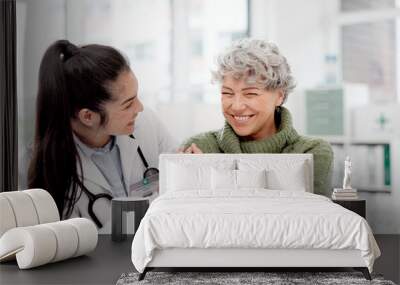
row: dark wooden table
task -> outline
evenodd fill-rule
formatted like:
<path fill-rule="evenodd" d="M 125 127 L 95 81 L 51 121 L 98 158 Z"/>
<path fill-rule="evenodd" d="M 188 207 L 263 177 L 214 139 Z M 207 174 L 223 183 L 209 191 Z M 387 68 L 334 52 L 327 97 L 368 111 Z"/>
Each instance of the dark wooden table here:
<path fill-rule="evenodd" d="M 363 199 L 347 200 L 334 199 L 332 200 L 335 204 L 336 203 L 347 209 L 356 213 L 364 218 L 366 218 L 366 200 Z"/>
<path fill-rule="evenodd" d="M 115 284 L 122 273 L 131 272 L 135 271 L 131 261 L 131 248 L 132 236 L 128 236 L 127 240 L 120 242 L 111 242 L 111 235 L 100 235 L 97 249 L 86 256 L 83 256 L 27 270 L 19 270 L 15 261 L 0 264 L 0 285 L 35 284 Z M 375 235 L 376 239 L 382 252 L 382 256 L 375 262 L 374 272 L 384 274 L 385 278 L 398 283 L 400 279 L 400 235 Z"/>
<path fill-rule="evenodd" d="M 115 284 L 121 275 L 123 273 L 135 271 L 134 267 L 131 260 L 131 245 L 133 236 L 128 236 L 127 239 L 121 242 L 113 242 L 110 235 L 99 235 L 98 245 L 95 250 L 87 255 L 41 266 L 36 268 L 25 270 L 19 270 L 16 261 L 4 263 L 0 263 L 0 285 L 17 284 Z"/>

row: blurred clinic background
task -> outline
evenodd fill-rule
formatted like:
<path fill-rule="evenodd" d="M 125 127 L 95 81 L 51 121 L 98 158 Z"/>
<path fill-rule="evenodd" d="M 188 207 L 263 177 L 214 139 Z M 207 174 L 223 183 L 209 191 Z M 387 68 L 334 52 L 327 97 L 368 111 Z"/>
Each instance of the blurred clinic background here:
<path fill-rule="evenodd" d="M 295 126 L 300 133 L 324 138 L 332 144 L 335 152 L 333 186 L 340 187 L 343 179 L 343 162 L 347 154 L 351 155 L 354 175 L 352 185 L 360 191 L 360 197 L 367 200 L 367 218 L 375 233 L 386 234 L 400 234 L 400 27 L 400 1 L 395 0 L 148 0 L 17 0 L 17 53 L 19 154 L 22 165 L 25 150 L 32 143 L 34 131 L 35 103 L 39 63 L 46 48 L 55 40 L 65 38 L 76 44 L 99 43 L 117 47 L 128 57 L 139 81 L 139 96 L 145 106 L 156 111 L 171 133 L 180 141 L 199 132 L 220 128 L 223 124 L 218 86 L 211 83 L 211 73 L 216 55 L 234 40 L 245 37 L 259 38 L 275 42 L 288 60 L 297 82 L 297 89 L 289 96 L 286 106 L 292 111 Z M 20 189 L 25 186 L 20 176 Z"/>

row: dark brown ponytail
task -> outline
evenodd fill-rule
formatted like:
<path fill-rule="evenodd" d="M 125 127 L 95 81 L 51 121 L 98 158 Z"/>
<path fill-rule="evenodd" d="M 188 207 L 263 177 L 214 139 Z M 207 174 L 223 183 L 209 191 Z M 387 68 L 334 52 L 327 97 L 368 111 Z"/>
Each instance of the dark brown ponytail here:
<path fill-rule="evenodd" d="M 68 217 L 71 213 L 79 195 L 78 190 L 83 187 L 82 178 L 78 172 L 78 164 L 83 175 L 81 162 L 74 142 L 71 121 L 80 109 L 87 108 L 101 115 L 102 123 L 106 122 L 106 115 L 103 109 L 103 104 L 111 99 L 111 95 L 106 86 L 110 81 L 114 81 L 122 71 L 130 69 L 128 63 L 118 51 L 111 47 L 99 45 L 89 45 L 81 47 L 76 46 L 66 40 L 59 40 L 52 44 L 46 51 L 41 62 L 39 73 L 39 82 L 36 111 L 36 125 L 33 158 L 29 166 L 28 179 L 28 187 L 33 188 L 42 188 L 47 190 L 53 197 L 58 207 L 61 216 Z"/>

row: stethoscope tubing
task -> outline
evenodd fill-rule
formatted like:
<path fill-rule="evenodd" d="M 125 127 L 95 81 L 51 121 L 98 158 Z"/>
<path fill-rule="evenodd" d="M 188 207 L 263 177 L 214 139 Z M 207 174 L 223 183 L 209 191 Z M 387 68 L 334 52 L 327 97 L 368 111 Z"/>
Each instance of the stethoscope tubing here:
<path fill-rule="evenodd" d="M 88 206 L 88 213 L 97 226 L 98 228 L 102 228 L 102 224 L 97 217 L 93 210 L 94 203 L 99 199 L 104 198 L 105 198 L 111 201 L 113 197 L 109 194 L 106 193 L 96 194 L 91 193 L 87 188 L 84 188 L 84 191 L 88 197 L 89 201 Z M 143 174 L 143 181 L 147 183 L 149 181 L 153 181 L 155 177 L 158 177 L 159 170 L 158 169 L 153 167 L 149 167 L 149 165 L 140 147 L 141 146 L 138 146 L 137 151 L 146 169 Z M 129 135 L 130 138 L 135 139 L 135 138 L 132 133 L 131 135 Z M 149 179 L 151 180 L 146 180 Z"/>

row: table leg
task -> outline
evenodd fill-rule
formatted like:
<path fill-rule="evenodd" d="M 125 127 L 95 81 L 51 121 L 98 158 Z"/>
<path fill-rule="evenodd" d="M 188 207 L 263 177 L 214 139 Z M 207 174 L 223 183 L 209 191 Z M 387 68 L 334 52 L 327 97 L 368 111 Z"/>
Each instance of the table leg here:
<path fill-rule="evenodd" d="M 145 214 L 147 210 L 149 205 L 149 201 L 147 200 L 144 201 L 136 202 L 135 207 L 134 214 L 135 212 L 135 226 L 134 230 L 136 234 L 136 232 L 139 226 L 141 221 Z"/>
<path fill-rule="evenodd" d="M 117 201 L 112 201 L 112 240 L 115 241 L 120 241 L 124 240 L 124 238 L 122 232 L 122 214 L 123 210 L 122 208 L 122 204 Z"/>

